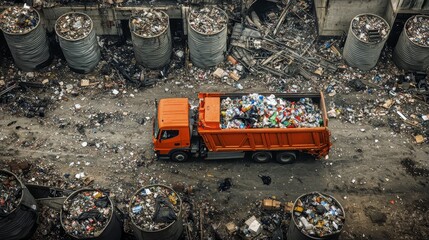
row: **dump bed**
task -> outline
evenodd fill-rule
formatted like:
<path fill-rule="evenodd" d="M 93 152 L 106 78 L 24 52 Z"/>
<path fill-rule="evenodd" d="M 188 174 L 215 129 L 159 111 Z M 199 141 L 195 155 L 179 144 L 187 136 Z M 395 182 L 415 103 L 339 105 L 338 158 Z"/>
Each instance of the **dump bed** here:
<path fill-rule="evenodd" d="M 198 131 L 210 151 L 264 151 L 268 150 L 273 151 L 298 150 L 305 151 L 320 157 L 327 154 L 331 145 L 329 137 L 328 122 L 324 98 L 322 93 L 302 93 L 298 94 L 292 93 L 283 94 L 277 93 L 260 93 L 261 98 L 268 97 L 273 94 L 276 99 L 280 99 L 293 104 L 306 99 L 310 99 L 312 103 L 318 107 L 320 118 L 320 123 L 313 127 L 289 126 L 286 127 L 273 121 L 274 125 L 260 126 L 257 128 L 249 128 L 250 124 L 241 128 L 226 128 L 224 123 L 221 122 L 226 114 L 223 108 L 221 112 L 221 104 L 224 99 L 228 100 L 239 99 L 250 94 L 242 93 L 225 94 L 221 93 L 199 93 L 199 102 Z M 240 106 L 245 111 L 246 106 Z"/>

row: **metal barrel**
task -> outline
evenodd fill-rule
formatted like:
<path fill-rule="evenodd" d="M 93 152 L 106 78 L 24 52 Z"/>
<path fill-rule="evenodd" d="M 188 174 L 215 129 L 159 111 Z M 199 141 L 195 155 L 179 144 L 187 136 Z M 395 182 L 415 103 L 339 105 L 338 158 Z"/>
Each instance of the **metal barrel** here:
<path fill-rule="evenodd" d="M 158 184 L 156 185 L 152 185 L 146 186 L 142 188 L 135 192 L 133 196 L 136 196 L 142 193 L 145 189 L 158 188 L 158 187 L 166 189 L 170 192 L 175 194 L 177 197 L 177 203 L 179 207 L 179 211 L 176 215 L 177 219 L 161 229 L 155 230 L 149 230 L 137 224 L 132 214 L 131 215 L 131 222 L 134 235 L 138 240 L 176 240 L 180 238 L 182 234 L 183 230 L 182 209 L 182 202 L 180 198 L 175 191 L 171 188 L 164 185 Z M 130 204 L 129 211 L 131 213 L 133 213 L 132 204 Z"/>
<path fill-rule="evenodd" d="M 332 199 L 336 206 L 341 210 L 343 219 L 345 219 L 345 215 L 344 210 L 340 203 L 333 197 L 329 195 L 323 193 L 315 192 L 304 194 L 297 198 L 294 204 L 292 212 L 292 216 L 291 220 L 287 234 L 287 239 L 300 240 L 338 240 L 343 228 L 342 227 L 335 232 L 331 233 L 322 236 L 310 235 L 303 229 L 306 228 L 299 225 L 296 212 L 300 209 L 297 209 L 299 201 L 304 198 L 310 196 L 323 196 Z"/>
<path fill-rule="evenodd" d="M 429 64 L 429 45 L 426 41 L 426 39 L 419 39 L 413 36 L 410 36 L 409 30 L 414 21 L 422 21 L 429 22 L 429 16 L 423 15 L 416 15 L 416 16 L 409 18 L 406 22 L 393 52 L 393 60 L 398 67 L 406 70 L 415 71 L 424 71 L 428 70 Z M 420 43 L 417 40 L 424 41 Z"/>
<path fill-rule="evenodd" d="M 390 31 L 390 27 L 386 20 L 374 14 L 364 13 L 366 14 L 360 14 L 353 18 L 351 22 L 344 48 L 343 53 L 343 57 L 348 64 L 349 65 L 366 71 L 372 69 L 377 63 L 381 52 L 388 37 Z M 382 21 L 385 25 L 388 32 L 378 41 L 363 41 L 357 36 L 353 30 L 354 21 L 355 21 L 361 17 L 373 17 Z M 380 28 L 375 30 L 381 30 Z"/>
<path fill-rule="evenodd" d="M 152 69 L 159 69 L 163 67 L 169 63 L 171 58 L 172 50 L 172 40 L 171 36 L 169 20 L 169 16 L 165 12 L 158 10 L 153 10 L 160 14 L 166 19 L 167 23 L 167 27 L 161 32 L 155 35 L 149 35 L 145 36 L 136 32 L 136 25 L 132 22 L 132 18 L 130 18 L 129 23 L 134 51 L 137 62 L 145 67 Z"/>
<path fill-rule="evenodd" d="M 116 240 L 121 239 L 123 230 L 122 221 L 121 223 L 118 211 L 110 197 L 107 198 L 111 207 L 111 213 L 110 217 L 104 227 L 99 231 L 98 231 L 96 236 L 78 236 L 72 232 L 68 231 L 65 224 L 65 220 L 66 214 L 64 209 L 65 205 L 71 204 L 76 195 L 86 191 L 99 191 L 94 189 L 84 189 L 86 188 L 75 191 L 68 196 L 64 202 L 64 205 L 60 212 L 60 219 L 62 227 L 65 231 L 72 239 L 87 240 Z"/>
<path fill-rule="evenodd" d="M 12 211 L 7 214 L 0 213 L 0 239 L 15 240 L 19 240 L 30 239 L 36 230 L 37 229 L 38 215 L 36 202 L 34 198 L 29 191 L 17 177 L 17 176 L 10 172 L 5 170 L 0 170 L 0 175 L 13 177 L 18 183 L 21 189 L 20 194 L 21 194 L 19 202 L 17 207 Z"/>
<path fill-rule="evenodd" d="M 31 30 L 17 33 L 12 32 L 8 32 L 6 29 L 2 29 L 5 38 L 15 63 L 21 70 L 26 71 L 32 71 L 37 69 L 45 65 L 45 63 L 49 61 L 50 57 L 49 46 L 48 41 L 46 35 L 46 31 L 42 25 L 40 15 L 35 9 L 32 9 L 37 15 L 38 20 L 35 27 Z M 4 11 L 8 11 L 7 9 Z"/>
<path fill-rule="evenodd" d="M 207 68 L 215 66 L 223 61 L 227 46 L 227 24 L 225 23 L 223 28 L 220 31 L 208 33 L 204 33 L 198 30 L 191 26 L 190 22 L 192 21 L 191 16 L 192 8 L 189 14 L 187 22 L 188 24 L 188 42 L 190 53 L 190 58 L 192 63 L 196 66 L 202 68 Z M 227 16 L 225 12 L 221 9 L 216 8 L 221 12 L 224 18 L 225 22 L 227 22 Z"/>
<path fill-rule="evenodd" d="M 65 58 L 70 68 L 74 71 L 81 73 L 88 73 L 94 70 L 96 66 L 100 60 L 101 56 L 100 48 L 99 48 L 94 28 L 92 19 L 87 15 L 83 13 L 77 12 L 71 12 L 61 15 L 57 20 L 55 26 L 55 31 L 59 39 L 59 43 Z M 82 17 L 90 22 L 89 31 L 84 35 L 77 38 L 73 38 L 66 35 L 68 31 L 62 32 L 60 23 L 67 18 L 72 18 L 75 17 Z"/>

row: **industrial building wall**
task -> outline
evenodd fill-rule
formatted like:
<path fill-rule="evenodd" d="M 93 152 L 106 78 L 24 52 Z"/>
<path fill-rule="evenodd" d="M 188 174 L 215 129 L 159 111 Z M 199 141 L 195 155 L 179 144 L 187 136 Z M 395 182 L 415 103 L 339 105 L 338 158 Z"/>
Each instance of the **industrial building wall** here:
<path fill-rule="evenodd" d="M 362 0 L 358 1 L 346 0 L 314 0 L 316 13 L 318 22 L 318 30 L 320 36 L 338 36 L 346 33 L 349 27 L 351 19 L 358 14 L 366 13 L 370 13 L 378 15 L 386 19 L 389 24 L 393 23 L 395 17 L 395 13 L 401 0 L 392 0 L 388 1 L 384 0 Z"/>
<path fill-rule="evenodd" d="M 383 17 L 386 11 L 386 9 L 389 5 L 389 1 L 383 0 L 363 0 L 359 1 L 343 0 L 314 0 L 315 7 L 318 23 L 318 27 L 319 35 L 324 36 L 337 36 L 347 32 L 350 24 L 351 19 L 355 16 L 362 13 L 369 13 L 376 14 Z"/>
<path fill-rule="evenodd" d="M 383 17 L 392 27 L 398 14 L 414 15 L 415 14 L 429 14 L 429 0 L 358 0 L 360 1 L 352 0 L 314 0 L 315 11 L 317 16 L 318 32 L 320 36 L 339 36 L 345 33 L 347 33 L 351 19 L 358 14 L 367 13 L 371 13 Z"/>

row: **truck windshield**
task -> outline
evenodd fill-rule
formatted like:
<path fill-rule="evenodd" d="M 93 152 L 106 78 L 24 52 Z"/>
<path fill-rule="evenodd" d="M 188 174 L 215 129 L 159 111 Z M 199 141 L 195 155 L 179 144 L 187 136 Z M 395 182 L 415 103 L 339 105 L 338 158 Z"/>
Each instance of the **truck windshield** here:
<path fill-rule="evenodd" d="M 158 110 L 158 106 L 156 104 L 155 116 L 153 124 L 153 135 L 155 139 L 158 139 L 159 132 L 158 119 L 158 113 L 157 115 Z"/>

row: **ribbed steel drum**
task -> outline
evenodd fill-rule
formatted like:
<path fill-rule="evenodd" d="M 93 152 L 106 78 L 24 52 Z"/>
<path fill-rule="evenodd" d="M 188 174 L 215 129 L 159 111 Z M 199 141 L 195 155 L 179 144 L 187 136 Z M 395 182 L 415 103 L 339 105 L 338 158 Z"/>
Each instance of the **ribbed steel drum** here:
<path fill-rule="evenodd" d="M 390 25 L 382 18 L 374 14 L 364 13 L 366 14 L 360 14 L 352 19 L 343 51 L 343 57 L 348 64 L 349 65 L 366 71 L 372 69 L 377 63 L 381 52 L 390 32 Z"/>

